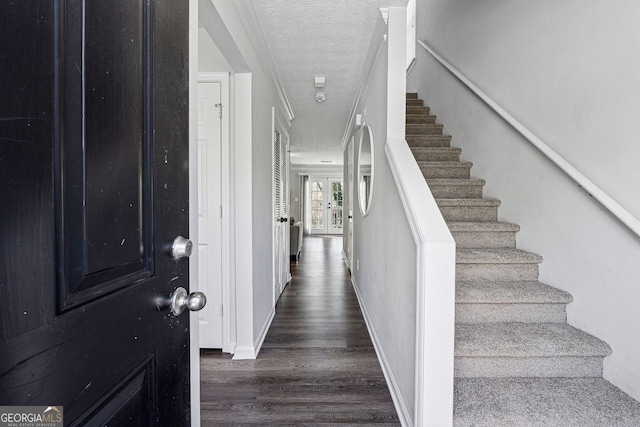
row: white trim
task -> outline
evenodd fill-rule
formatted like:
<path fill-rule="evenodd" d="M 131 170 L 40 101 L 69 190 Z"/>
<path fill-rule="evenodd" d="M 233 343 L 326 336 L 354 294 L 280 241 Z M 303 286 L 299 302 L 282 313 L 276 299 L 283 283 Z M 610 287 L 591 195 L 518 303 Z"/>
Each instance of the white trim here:
<path fill-rule="evenodd" d="M 549 159 L 571 178 L 591 196 L 599 202 L 612 214 L 638 236 L 640 236 L 640 221 L 595 184 L 528 129 L 499 105 L 431 47 L 425 41 L 417 40 L 420 45 L 457 78 L 477 95 L 483 101 Z"/>
<path fill-rule="evenodd" d="M 275 316 L 275 307 L 270 310 L 270 312 L 267 317 L 259 333 L 254 342 L 255 354 L 256 358 L 260 351 L 273 320 Z"/>
<path fill-rule="evenodd" d="M 361 104 L 367 91 L 372 75 L 373 66 L 380 52 L 386 37 L 387 24 L 386 23 L 386 10 L 380 9 L 380 10 L 365 62 L 361 74 L 361 78 L 358 86 L 358 90 L 350 111 L 346 126 L 342 139 L 341 145 L 342 151 L 344 151 L 350 139 L 355 121 L 356 116 L 359 112 Z"/>
<path fill-rule="evenodd" d="M 275 308 L 272 308 L 266 320 L 261 329 L 260 334 L 255 338 L 253 346 L 240 346 L 236 347 L 236 351 L 233 357 L 233 360 L 249 360 L 256 359 L 260 351 L 275 315 Z"/>
<path fill-rule="evenodd" d="M 234 318 L 230 319 L 235 322 L 235 340 L 238 348 L 234 349 L 235 353 L 242 352 L 244 348 L 253 346 L 254 336 L 254 328 L 253 323 L 254 309 L 253 268 L 253 223 L 252 214 L 253 210 L 252 187 L 252 127 L 246 124 L 252 122 L 252 73 L 234 73 L 233 86 L 232 143 L 231 160 L 233 164 L 231 190 L 234 197 L 233 227 L 232 232 L 234 237 L 230 242 L 235 246 L 231 248 L 235 255 L 234 274 L 235 294 L 230 296 L 236 300 L 232 307 L 237 307 Z"/>
<path fill-rule="evenodd" d="M 393 374 L 393 372 L 384 352 L 379 339 L 371 323 L 371 319 L 366 306 L 362 297 L 354 275 L 351 275 L 351 282 L 353 287 L 370 336 L 386 382 L 399 418 L 401 425 L 409 427 L 413 426 L 411 419 L 410 413 L 402 397 L 401 391 Z"/>
<path fill-rule="evenodd" d="M 235 254 L 231 250 L 231 241 L 232 237 L 230 231 L 232 229 L 233 213 L 232 199 L 230 185 L 233 167 L 230 158 L 230 77 L 228 72 L 199 72 L 198 77 L 198 83 L 220 83 L 221 91 L 222 116 L 221 123 L 221 193 L 222 215 L 221 227 L 222 233 L 221 249 L 222 257 L 221 264 L 222 270 L 221 274 L 222 284 L 222 303 L 224 308 L 222 331 L 222 352 L 232 353 L 235 347 L 231 344 L 236 331 L 232 331 L 231 320 L 235 315 L 235 300 L 231 296 L 235 294 L 235 283 L 232 279 L 232 273 L 235 262 Z"/>
<path fill-rule="evenodd" d="M 189 0 L 189 145 L 189 235 L 197 248 L 198 225 L 197 196 L 198 192 L 197 183 L 198 172 L 197 167 L 197 97 L 198 43 L 198 0 Z M 201 426 L 200 382 L 199 316 L 197 312 L 190 312 L 189 316 L 190 332 L 189 357 L 190 367 L 190 399 L 191 427 L 197 427 Z M 199 289 L 198 276 L 198 260 L 196 255 L 189 263 L 189 287 L 191 291 Z M 196 168 L 192 168 L 194 164 Z"/>
<path fill-rule="evenodd" d="M 233 3 L 241 18 L 246 30 L 250 37 L 256 53 L 272 87 L 280 102 L 279 107 L 288 126 L 291 127 L 291 120 L 295 117 L 287 96 L 276 69 L 272 53 L 266 40 L 264 31 L 256 12 L 254 6 L 250 0 L 236 0 Z"/>
<path fill-rule="evenodd" d="M 272 248 L 271 253 L 272 281 L 271 285 L 272 293 L 272 307 L 275 307 L 278 300 L 279 295 L 276 295 L 276 286 L 280 287 L 278 283 L 276 283 L 278 278 L 278 273 L 276 272 L 276 234 L 278 225 L 275 220 L 274 209 L 276 202 L 275 163 L 275 130 L 276 116 L 275 107 L 272 106 L 271 119 L 270 160 L 272 168 L 271 173 L 271 188 L 272 192 L 271 197 L 272 202 L 270 211 L 272 228 L 271 229 Z M 281 265 L 277 265 L 278 270 Z"/>

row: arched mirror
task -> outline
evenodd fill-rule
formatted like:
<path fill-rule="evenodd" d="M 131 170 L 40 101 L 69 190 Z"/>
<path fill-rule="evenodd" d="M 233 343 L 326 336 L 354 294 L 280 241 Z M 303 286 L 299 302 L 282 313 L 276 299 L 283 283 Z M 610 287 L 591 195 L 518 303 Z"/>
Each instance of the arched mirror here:
<path fill-rule="evenodd" d="M 370 210 L 374 179 L 374 137 L 372 128 L 369 124 L 365 124 L 362 128 L 358 147 L 357 168 L 359 205 L 362 215 L 366 216 Z"/>

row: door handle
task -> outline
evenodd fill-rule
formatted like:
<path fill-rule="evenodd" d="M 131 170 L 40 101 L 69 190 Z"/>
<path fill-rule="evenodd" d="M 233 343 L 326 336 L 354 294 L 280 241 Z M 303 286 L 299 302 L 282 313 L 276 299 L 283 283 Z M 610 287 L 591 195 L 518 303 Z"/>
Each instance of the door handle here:
<path fill-rule="evenodd" d="M 178 287 L 170 297 L 169 305 L 174 316 L 178 316 L 186 309 L 193 311 L 200 311 L 206 304 L 206 297 L 204 293 L 200 292 L 194 292 L 189 295 L 184 287 Z"/>
<path fill-rule="evenodd" d="M 193 245 L 191 241 L 181 236 L 177 236 L 172 244 L 171 251 L 172 257 L 176 260 L 186 257 L 190 257 L 193 249 Z"/>

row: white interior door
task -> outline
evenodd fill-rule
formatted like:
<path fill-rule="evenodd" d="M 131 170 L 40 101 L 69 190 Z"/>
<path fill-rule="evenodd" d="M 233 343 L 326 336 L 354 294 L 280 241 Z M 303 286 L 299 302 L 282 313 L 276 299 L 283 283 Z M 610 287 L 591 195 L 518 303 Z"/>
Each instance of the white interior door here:
<path fill-rule="evenodd" d="M 222 224 L 221 141 L 221 82 L 200 82 L 198 86 L 198 194 L 198 245 L 200 290 L 207 295 L 207 304 L 199 313 L 200 348 L 223 348 L 222 297 Z"/>
<path fill-rule="evenodd" d="M 288 220 L 288 206 L 287 163 L 286 165 L 287 153 L 286 144 L 283 143 L 281 134 L 275 130 L 274 135 L 274 233 L 274 303 L 282 292 L 288 279 L 288 268 L 286 268 L 289 258 L 287 250 L 288 248 L 287 240 Z"/>
<path fill-rule="evenodd" d="M 309 202 L 311 214 L 310 223 L 310 232 L 313 234 L 342 234 L 343 230 L 343 178 L 317 177 L 310 177 L 310 183 Z"/>

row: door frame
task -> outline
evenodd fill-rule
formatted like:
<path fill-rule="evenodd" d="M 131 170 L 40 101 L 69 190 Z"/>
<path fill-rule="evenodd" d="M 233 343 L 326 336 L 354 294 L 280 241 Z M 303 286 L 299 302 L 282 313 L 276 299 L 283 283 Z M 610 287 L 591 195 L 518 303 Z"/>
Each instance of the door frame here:
<path fill-rule="evenodd" d="M 231 319 L 234 315 L 235 309 L 232 305 L 231 295 L 236 289 L 231 289 L 233 285 L 231 278 L 231 267 L 235 257 L 231 250 L 231 237 L 230 233 L 231 227 L 230 221 L 232 212 L 230 181 L 230 110 L 229 106 L 230 100 L 230 76 L 228 72 L 197 72 L 197 84 L 202 83 L 221 83 L 222 118 L 221 123 L 221 191 L 222 219 L 221 223 L 222 231 L 221 251 L 222 255 L 221 267 L 223 317 L 222 332 L 222 352 L 232 353 L 234 349 L 232 345 L 235 335 L 231 329 Z M 196 196 L 190 199 L 190 209 L 197 211 L 198 198 L 197 193 L 197 174 L 194 183 L 196 187 Z M 194 165 L 190 163 L 190 169 L 193 165 L 197 172 L 197 156 Z M 197 143 L 197 123 L 196 125 L 196 145 Z M 197 90 L 195 102 L 197 106 Z M 194 241 L 194 247 L 198 242 Z"/>

